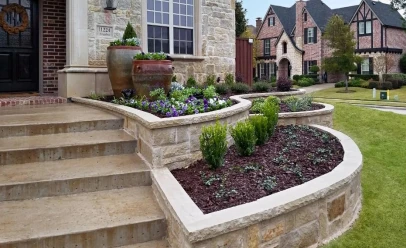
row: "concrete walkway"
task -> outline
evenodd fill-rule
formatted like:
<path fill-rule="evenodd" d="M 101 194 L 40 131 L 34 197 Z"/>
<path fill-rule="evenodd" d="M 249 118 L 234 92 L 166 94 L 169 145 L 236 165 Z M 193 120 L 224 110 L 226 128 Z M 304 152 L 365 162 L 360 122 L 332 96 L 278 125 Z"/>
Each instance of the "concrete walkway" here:
<path fill-rule="evenodd" d="M 387 112 L 391 112 L 396 114 L 405 115 L 406 115 L 406 108 L 393 107 L 389 107 L 373 106 L 364 106 L 375 110 L 377 110 Z"/>
<path fill-rule="evenodd" d="M 306 94 L 312 94 L 312 93 L 326 89 L 333 88 L 335 87 L 335 84 L 331 83 L 327 83 L 329 84 L 317 84 L 312 86 L 301 88 L 305 90 L 306 90 Z"/>

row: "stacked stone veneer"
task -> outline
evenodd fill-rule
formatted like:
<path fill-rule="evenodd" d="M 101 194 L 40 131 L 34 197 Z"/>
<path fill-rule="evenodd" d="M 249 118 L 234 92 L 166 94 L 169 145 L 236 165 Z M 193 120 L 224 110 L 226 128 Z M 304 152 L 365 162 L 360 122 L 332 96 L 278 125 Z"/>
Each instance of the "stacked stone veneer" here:
<path fill-rule="evenodd" d="M 315 124 L 325 126 L 332 128 L 333 126 L 333 116 L 334 106 L 327 104 L 315 103 L 318 104 L 324 105 L 324 108 L 318 110 L 301 112 L 285 113 L 280 113 L 279 118 L 278 125 L 304 125 Z"/>
<path fill-rule="evenodd" d="M 175 57 L 174 66 L 178 81 L 185 82 L 190 76 L 194 76 L 199 83 L 205 82 L 207 75 L 212 74 L 223 79 L 227 73 L 235 73 L 235 0 L 195 0 L 196 13 L 200 13 L 199 21 L 195 21 L 195 28 L 194 32 L 197 33 L 194 44 L 198 48 L 195 56 L 186 56 L 187 58 L 181 56 Z M 106 25 L 114 27 L 114 39 L 121 38 L 128 21 L 133 24 L 139 38 L 145 43 L 147 35 L 143 33 L 143 28 L 147 19 L 146 14 L 142 12 L 143 4 L 141 0 L 120 0 L 116 11 L 105 11 L 102 5 L 105 1 L 92 0 L 88 0 L 89 54 L 89 65 L 94 66 L 106 66 L 106 51 L 109 44 L 113 39 L 97 37 L 96 25 Z"/>

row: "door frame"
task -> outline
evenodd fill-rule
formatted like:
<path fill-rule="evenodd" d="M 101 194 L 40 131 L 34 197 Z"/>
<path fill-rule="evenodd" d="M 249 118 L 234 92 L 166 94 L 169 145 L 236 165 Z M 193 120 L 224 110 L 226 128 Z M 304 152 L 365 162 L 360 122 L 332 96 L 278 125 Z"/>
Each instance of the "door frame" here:
<path fill-rule="evenodd" d="M 37 0 L 38 12 L 38 16 L 39 24 L 38 31 L 39 33 L 37 37 L 38 37 L 38 46 L 39 44 L 38 51 L 38 73 L 39 71 L 38 80 L 38 91 L 41 95 L 42 94 L 44 93 L 43 84 L 43 18 L 43 1 L 45 0 Z"/>

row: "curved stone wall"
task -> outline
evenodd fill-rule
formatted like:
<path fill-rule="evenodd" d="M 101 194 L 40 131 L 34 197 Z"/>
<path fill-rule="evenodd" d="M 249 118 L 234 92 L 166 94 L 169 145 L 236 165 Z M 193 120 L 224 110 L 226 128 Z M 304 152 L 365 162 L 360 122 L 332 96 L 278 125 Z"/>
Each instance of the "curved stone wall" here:
<path fill-rule="evenodd" d="M 314 103 L 325 106 L 323 109 L 302 112 L 282 113 L 279 114 L 279 118 L 278 125 L 306 125 L 313 124 L 325 126 L 332 128 L 333 126 L 333 116 L 334 106 L 329 104 L 319 103 Z"/>
<path fill-rule="evenodd" d="M 343 161 L 331 172 L 306 183 L 269 196 L 250 203 L 208 214 L 203 214 L 186 193 L 167 168 L 153 169 L 153 188 L 161 207 L 165 213 L 168 225 L 168 240 L 172 247 L 195 248 L 213 247 L 214 243 L 216 247 L 238 247 L 242 248 L 257 247 L 283 247 L 296 248 L 315 247 L 326 243 L 347 231 L 358 217 L 361 206 L 361 184 L 360 180 L 362 164 L 362 154 L 351 138 L 339 132 L 326 127 L 314 126 L 320 129 L 330 133 L 339 139 L 345 152 Z"/>
<path fill-rule="evenodd" d="M 250 94 L 236 95 L 241 98 L 252 101 L 253 99 L 260 98 L 265 98 L 270 96 L 274 96 L 278 97 L 282 99 L 291 96 L 300 96 L 305 94 L 306 92 L 306 91 L 302 89 L 297 89 L 299 90 L 293 90 L 286 92 L 279 92 L 261 93 L 252 93 Z"/>

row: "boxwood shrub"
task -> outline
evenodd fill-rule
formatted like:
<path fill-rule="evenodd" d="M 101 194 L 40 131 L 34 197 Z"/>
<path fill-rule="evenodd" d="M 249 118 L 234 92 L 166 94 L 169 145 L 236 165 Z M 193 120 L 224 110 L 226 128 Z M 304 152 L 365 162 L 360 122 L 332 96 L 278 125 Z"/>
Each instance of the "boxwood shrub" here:
<path fill-rule="evenodd" d="M 373 74 L 349 74 L 349 77 L 356 79 L 358 79 L 367 80 L 367 81 L 371 79 L 374 81 L 379 81 L 379 75 Z"/>

